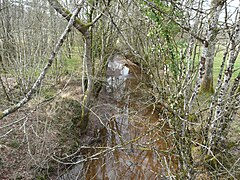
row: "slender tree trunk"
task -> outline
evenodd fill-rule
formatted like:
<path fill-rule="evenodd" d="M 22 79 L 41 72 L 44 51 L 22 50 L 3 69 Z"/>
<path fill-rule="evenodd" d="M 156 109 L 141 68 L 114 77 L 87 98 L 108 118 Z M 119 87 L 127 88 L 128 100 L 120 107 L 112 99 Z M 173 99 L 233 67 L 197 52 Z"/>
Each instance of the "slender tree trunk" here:
<path fill-rule="evenodd" d="M 201 86 L 201 90 L 204 92 L 208 92 L 213 93 L 214 90 L 213 85 L 213 66 L 215 50 L 216 42 L 214 41 L 215 42 L 210 42 L 206 59 L 206 66 L 205 64 L 206 69 L 205 74 L 204 74 Z M 216 37 L 216 34 L 213 35 Z"/>
<path fill-rule="evenodd" d="M 231 84 L 230 82 L 234 68 L 235 63 L 238 56 L 240 52 L 240 45 L 238 41 L 238 40 L 240 36 L 240 14 L 239 12 L 235 26 L 232 31 L 232 33 L 230 36 L 230 50 L 226 69 L 224 74 L 224 78 L 222 82 L 218 88 L 219 88 L 219 92 L 217 95 L 216 106 L 214 111 L 213 112 L 213 118 L 208 122 L 209 126 L 207 140 L 207 144 L 209 148 L 208 154 L 209 153 L 210 155 L 211 151 L 214 151 L 220 147 L 226 137 L 223 136 L 225 130 L 227 126 L 231 123 L 232 119 L 230 113 L 234 114 L 237 110 L 236 106 L 232 104 L 231 103 L 231 102 L 238 101 L 239 97 L 239 93 L 236 93 L 239 86 L 239 84 L 240 72 L 238 75 L 233 84 L 230 94 L 228 90 Z M 225 105 L 224 101 L 227 101 L 226 105 L 228 106 L 224 107 Z"/>
<path fill-rule="evenodd" d="M 87 31 L 83 34 L 85 42 L 84 47 L 84 58 L 83 60 L 86 67 L 87 84 L 87 88 L 84 94 L 84 98 L 82 104 L 82 117 L 80 121 L 80 128 L 83 132 L 85 130 L 88 124 L 89 118 L 89 109 L 91 105 L 91 99 L 93 92 L 93 73 L 92 54 L 92 42 L 91 38 L 90 31 Z"/>
<path fill-rule="evenodd" d="M 216 43 L 216 39 L 218 32 L 218 25 L 217 25 L 221 10 L 224 4 L 224 1 L 212 0 L 211 4 L 212 8 L 212 12 L 208 20 L 209 21 L 208 26 L 208 35 L 209 35 L 207 39 L 208 40 L 208 44 L 206 56 L 205 67 L 205 72 L 203 75 L 203 77 L 201 85 L 201 91 L 213 93 L 213 66 L 215 50 Z"/>
<path fill-rule="evenodd" d="M 212 67 L 213 67 L 214 55 L 213 51 L 215 51 L 215 44 L 214 42 L 218 33 L 217 26 L 218 21 L 222 7 L 223 7 L 223 2 L 217 2 L 216 0 L 212 0 L 212 15 L 209 19 L 209 25 L 207 30 L 207 34 L 203 45 L 202 54 L 200 60 L 199 70 L 199 74 L 197 82 L 194 90 L 189 101 L 189 110 L 191 110 L 193 102 L 198 94 L 200 89 L 204 91 L 208 90 L 201 86 L 203 84 L 207 84 L 209 83 L 208 79 L 210 79 L 212 83 L 212 71 L 213 71 Z M 207 86 L 209 87 L 213 87 L 213 85 L 211 84 Z M 205 76 L 207 70 L 208 74 L 206 75 Z"/>
<path fill-rule="evenodd" d="M 2 87 L 2 88 L 7 100 L 10 101 L 11 101 L 11 100 L 7 92 L 6 88 L 2 79 L 1 74 L 0 75 L 0 83 Z"/>
<path fill-rule="evenodd" d="M 3 58 L 4 58 L 3 48 L 4 50 L 3 45 L 3 43 L 0 38 L 0 47 L 2 50 L 2 52 L 0 52 L 0 66 L 1 66 L 3 71 L 5 72 L 6 70 L 3 62 L 4 62 Z"/>
<path fill-rule="evenodd" d="M 3 67 L 6 68 L 9 64 L 11 60 L 12 59 L 15 52 L 15 48 L 13 44 L 12 28 L 11 23 L 11 17 L 9 7 L 11 5 L 9 1 L 3 0 L 1 3 L 4 8 L 3 12 L 0 18 L 2 27 L 1 28 L 3 32 L 3 36 L 1 39 L 2 42 L 0 42 L 1 48 L 2 54 L 1 52 L 2 57 L 1 61 L 2 65 L 6 65 L 1 67 Z"/>
<path fill-rule="evenodd" d="M 73 26 L 83 35 L 85 41 L 84 48 L 84 54 L 83 65 L 84 63 L 83 72 L 85 68 L 86 69 L 87 83 L 87 87 L 85 91 L 84 84 L 84 78 L 82 81 L 83 88 L 84 92 L 84 97 L 82 103 L 82 114 L 81 119 L 79 125 L 80 125 L 80 129 L 84 132 L 88 124 L 89 118 L 89 110 L 91 106 L 91 100 L 93 93 L 94 88 L 93 85 L 93 78 L 94 72 L 93 72 L 92 51 L 92 42 L 91 27 L 101 18 L 102 14 L 99 14 L 94 20 L 90 19 L 91 22 L 87 23 L 83 23 L 79 18 L 76 18 L 76 22 L 75 20 Z M 69 20 L 72 15 L 71 13 L 58 2 L 58 0 L 48 0 L 48 1 L 54 9 L 69 21 Z M 83 73 L 84 74 L 82 78 L 86 75 Z"/>

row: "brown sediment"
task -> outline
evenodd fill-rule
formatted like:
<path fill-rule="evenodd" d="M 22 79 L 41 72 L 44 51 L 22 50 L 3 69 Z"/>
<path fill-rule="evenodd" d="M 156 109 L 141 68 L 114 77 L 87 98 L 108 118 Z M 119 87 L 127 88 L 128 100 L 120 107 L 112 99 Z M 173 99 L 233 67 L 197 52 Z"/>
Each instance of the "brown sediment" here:
<path fill-rule="evenodd" d="M 126 80 L 126 85 L 123 91 L 116 89 L 109 93 L 104 90 L 100 93 L 99 100 L 98 102 L 92 110 L 95 113 L 91 115 L 92 120 L 89 128 L 92 129 L 97 127 L 99 128 L 97 136 L 102 137 L 100 142 L 94 144 L 87 153 L 86 156 L 91 156 L 102 151 L 99 155 L 89 160 L 84 164 L 85 170 L 85 179 L 154 179 L 162 177 L 168 174 L 166 167 L 167 165 L 173 172 L 177 166 L 177 162 L 176 158 L 173 154 L 174 147 L 172 142 L 171 129 L 167 126 L 167 122 L 160 118 L 159 111 L 154 106 L 146 102 L 147 96 L 151 96 L 145 92 L 149 90 L 139 86 L 140 81 L 135 76 L 140 74 L 139 68 L 135 68 L 134 76 Z M 132 71 L 135 65 L 130 68 L 130 75 Z M 121 62 L 125 63 L 125 60 Z"/>

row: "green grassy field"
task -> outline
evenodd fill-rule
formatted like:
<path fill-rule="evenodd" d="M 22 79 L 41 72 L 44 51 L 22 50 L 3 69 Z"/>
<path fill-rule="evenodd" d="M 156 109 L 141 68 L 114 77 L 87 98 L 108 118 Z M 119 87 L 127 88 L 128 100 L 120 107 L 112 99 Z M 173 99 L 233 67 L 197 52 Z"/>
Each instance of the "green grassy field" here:
<path fill-rule="evenodd" d="M 71 52 L 71 57 L 70 59 L 67 55 L 67 52 L 65 52 L 64 63 L 66 70 L 70 73 L 81 73 L 82 71 L 82 58 L 80 53 L 80 49 L 79 51 L 78 47 L 74 47 Z"/>
<path fill-rule="evenodd" d="M 64 63 L 66 70 L 70 73 L 75 73 L 80 74 L 82 70 L 82 58 L 79 52 L 80 51 L 77 46 L 72 49 L 71 56 L 71 58 L 67 57 L 67 55 L 66 55 L 64 59 Z M 224 51 L 219 51 L 216 55 L 214 61 L 213 73 L 214 87 L 216 86 L 217 81 L 221 66 L 222 62 L 223 55 Z M 233 75 L 232 79 L 236 78 L 239 71 L 240 65 L 240 55 L 239 55 L 236 61 L 235 65 L 234 70 L 239 69 L 233 73 Z M 225 63 L 225 68 L 226 66 L 226 61 Z M 64 53 L 66 54 L 68 53 Z"/>
<path fill-rule="evenodd" d="M 214 60 L 213 74 L 214 86 L 216 86 L 217 81 L 218 77 L 221 67 L 223 57 L 223 53 L 225 52 L 221 51 L 217 53 Z M 239 54 L 235 64 L 234 69 L 234 70 L 238 70 L 234 72 L 232 78 L 232 79 L 236 78 L 240 70 L 239 67 L 240 69 L 240 56 Z M 226 61 L 225 64 L 224 71 L 226 67 Z"/>

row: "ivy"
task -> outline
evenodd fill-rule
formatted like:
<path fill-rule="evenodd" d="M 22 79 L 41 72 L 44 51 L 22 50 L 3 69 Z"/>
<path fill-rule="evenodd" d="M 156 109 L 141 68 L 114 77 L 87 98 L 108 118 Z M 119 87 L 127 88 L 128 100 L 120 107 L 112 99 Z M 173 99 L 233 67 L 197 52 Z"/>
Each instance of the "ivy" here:
<path fill-rule="evenodd" d="M 174 77 L 177 77 L 179 73 L 179 62 L 180 58 L 179 54 L 179 49 L 183 47 L 184 43 L 184 42 L 180 41 L 179 43 L 176 39 L 178 39 L 178 33 L 179 35 L 181 29 L 178 25 L 175 20 L 181 18 L 183 13 L 175 8 L 175 6 L 171 3 L 158 0 L 147 1 L 154 4 L 154 9 L 151 5 L 151 7 L 147 6 L 146 2 L 143 2 L 143 10 L 148 18 L 150 20 L 153 22 L 153 26 L 149 28 L 148 37 L 160 40 L 159 45 L 154 45 L 151 49 L 152 53 L 159 53 L 159 52 L 163 55 L 164 61 L 168 66 Z"/>

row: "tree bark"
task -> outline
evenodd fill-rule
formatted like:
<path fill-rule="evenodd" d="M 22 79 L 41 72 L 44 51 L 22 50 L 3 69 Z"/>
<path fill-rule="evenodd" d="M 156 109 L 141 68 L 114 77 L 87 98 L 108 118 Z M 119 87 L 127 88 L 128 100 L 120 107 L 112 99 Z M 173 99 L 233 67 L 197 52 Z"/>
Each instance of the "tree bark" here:
<path fill-rule="evenodd" d="M 90 31 L 91 31 L 90 27 L 96 23 L 100 18 L 103 14 L 101 12 L 95 19 L 88 23 L 84 23 L 78 18 L 76 18 L 76 20 L 73 24 L 73 25 L 83 36 L 85 41 L 84 48 L 84 56 L 83 63 L 86 67 L 87 83 L 88 81 L 86 92 L 84 88 L 84 97 L 82 103 L 82 117 L 80 121 L 80 128 L 83 132 L 86 128 L 88 123 L 89 110 L 91 105 L 91 99 L 93 92 L 93 72 L 92 51 L 92 37 Z M 69 10 L 65 9 L 58 1 L 59 0 L 48 0 L 48 1 L 54 9 L 69 21 L 69 20 L 72 15 Z M 85 68 L 84 66 L 83 70 L 83 72 Z M 84 77 L 85 76 L 81 77 L 84 78 Z"/>
<path fill-rule="evenodd" d="M 234 68 L 235 63 L 238 56 L 240 52 L 240 45 L 238 40 L 240 36 L 240 14 L 239 12 L 235 26 L 232 31 L 232 33 L 230 36 L 230 49 L 228 61 L 224 76 L 223 82 L 219 88 L 219 93 L 217 97 L 216 103 L 216 107 L 213 114 L 213 118 L 208 122 L 209 126 L 207 140 L 207 144 L 209 148 L 208 154 L 210 154 L 210 151 L 214 151 L 220 147 L 220 146 L 223 141 L 224 137 L 222 135 L 227 127 L 231 121 L 230 117 L 229 112 L 233 112 L 237 110 L 234 106 L 229 103 L 234 100 L 231 99 L 237 99 L 239 98 L 239 94 L 234 95 L 234 94 L 237 90 L 239 83 L 240 74 L 239 72 L 238 76 L 233 84 L 232 89 L 229 94 L 228 90 L 230 86 L 230 82 Z M 224 108 L 224 102 L 225 98 L 227 98 L 228 104 L 226 108 Z"/>
<path fill-rule="evenodd" d="M 48 0 L 49 4 L 60 14 L 68 21 L 69 21 L 72 16 L 72 13 L 61 5 L 58 1 L 59 0 Z M 86 32 L 90 25 L 91 24 L 86 24 L 82 22 L 79 18 L 76 17 L 76 21 L 75 19 L 73 26 L 79 31 L 83 34 Z"/>
<path fill-rule="evenodd" d="M 218 32 L 218 25 L 217 25 L 220 13 L 222 8 L 224 4 L 224 1 L 214 0 L 212 0 L 211 4 L 212 8 L 212 12 L 209 18 L 208 19 L 209 23 L 208 26 L 208 38 L 207 36 L 208 42 L 208 47 L 206 57 L 205 73 L 204 73 L 201 85 L 201 91 L 206 92 L 213 93 L 214 89 L 213 88 L 213 66 L 215 50 L 216 43 L 216 39 Z"/>
<path fill-rule="evenodd" d="M 205 68 L 206 68 L 205 73 L 203 76 L 202 84 L 201 85 L 201 89 L 203 92 L 207 92 L 212 93 L 214 92 L 213 83 L 213 66 L 215 50 L 216 42 L 210 42 L 206 59 L 206 63 Z M 213 35 L 216 36 L 216 35 L 217 34 Z"/>
<path fill-rule="evenodd" d="M 212 73 L 213 69 L 212 70 L 214 58 L 215 57 L 211 54 L 215 54 L 212 52 L 215 51 L 215 44 L 214 42 L 218 33 L 217 25 L 220 14 L 222 8 L 224 3 L 220 1 L 222 3 L 217 2 L 217 0 L 212 0 L 212 5 L 213 7 L 212 12 L 213 10 L 212 15 L 209 19 L 209 24 L 206 37 L 203 44 L 202 53 L 200 60 L 199 71 L 198 79 L 194 90 L 189 101 L 189 110 L 191 110 L 192 106 L 192 104 L 198 94 L 200 89 L 204 91 L 204 87 L 201 88 L 202 84 L 206 84 L 210 89 L 213 85 L 207 83 L 212 82 Z M 207 81 L 207 79 L 210 79 L 211 81 Z M 206 76 L 206 70 L 208 74 Z"/>
<path fill-rule="evenodd" d="M 85 42 L 84 47 L 84 60 L 83 58 L 84 63 L 86 66 L 87 84 L 87 88 L 84 94 L 84 96 L 82 104 L 82 116 L 80 122 L 80 129 L 84 132 L 88 124 L 89 118 L 88 119 L 89 113 L 89 109 L 91 105 L 91 99 L 93 92 L 93 73 L 92 54 L 92 43 L 91 36 L 89 31 L 87 31 L 83 34 Z"/>

